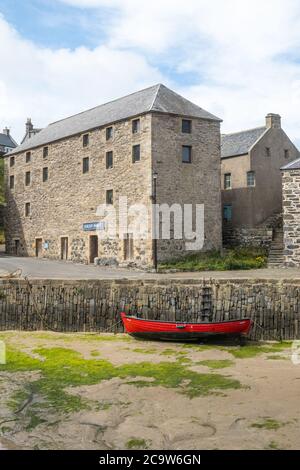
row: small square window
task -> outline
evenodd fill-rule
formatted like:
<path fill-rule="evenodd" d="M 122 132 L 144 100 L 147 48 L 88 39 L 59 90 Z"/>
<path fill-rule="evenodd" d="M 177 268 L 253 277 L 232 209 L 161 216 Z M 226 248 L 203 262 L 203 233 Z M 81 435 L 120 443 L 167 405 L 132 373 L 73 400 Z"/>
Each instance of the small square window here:
<path fill-rule="evenodd" d="M 182 149 L 182 162 L 185 163 L 191 163 L 192 161 L 192 147 L 190 146 L 183 146 Z"/>
<path fill-rule="evenodd" d="M 270 147 L 266 147 L 266 156 L 269 157 L 271 156 L 271 148 Z"/>
<path fill-rule="evenodd" d="M 251 172 L 247 172 L 247 186 L 250 187 L 254 187 L 256 183 L 255 178 L 255 172 L 253 171 L 249 171 Z"/>
<path fill-rule="evenodd" d="M 225 191 L 227 189 L 231 189 L 231 175 L 232 174 L 228 173 L 224 175 L 224 187 Z"/>
<path fill-rule="evenodd" d="M 10 158 L 10 167 L 13 167 L 15 164 L 15 157 L 13 156 L 11 157 Z"/>
<path fill-rule="evenodd" d="M 284 152 L 285 156 L 285 159 L 289 159 L 289 151 L 287 148 Z"/>
<path fill-rule="evenodd" d="M 14 189 L 14 182 L 15 180 L 14 175 L 11 175 L 10 178 L 10 189 Z"/>
<path fill-rule="evenodd" d="M 111 205 L 113 204 L 113 190 L 107 190 L 106 193 L 106 204 Z"/>
<path fill-rule="evenodd" d="M 29 202 L 25 204 L 25 216 L 28 217 L 31 215 L 31 205 Z"/>
<path fill-rule="evenodd" d="M 183 119 L 182 122 L 182 133 L 184 133 L 191 134 L 192 132 L 192 122 L 191 120 Z"/>
<path fill-rule="evenodd" d="M 107 128 L 106 129 L 106 140 L 108 141 L 112 139 L 113 137 L 113 127 L 109 127 Z"/>
<path fill-rule="evenodd" d="M 84 136 L 83 134 L 83 147 L 88 147 L 89 143 L 89 134 L 85 134 Z"/>
<path fill-rule="evenodd" d="M 49 181 L 48 180 L 48 167 L 44 167 L 43 170 L 43 182 Z"/>
<path fill-rule="evenodd" d="M 25 185 L 28 186 L 30 185 L 31 181 L 31 173 L 29 170 L 27 173 L 26 171 L 25 178 Z"/>
<path fill-rule="evenodd" d="M 140 119 L 136 119 L 132 121 L 132 133 L 135 134 L 139 133 L 140 131 Z"/>
<path fill-rule="evenodd" d="M 47 158 L 49 154 L 49 147 L 44 147 L 43 150 L 43 158 Z"/>
<path fill-rule="evenodd" d="M 84 174 L 89 172 L 89 157 L 85 157 L 84 159 L 83 157 L 83 172 Z"/>
<path fill-rule="evenodd" d="M 31 161 L 31 152 L 29 151 L 30 152 L 26 152 L 26 163 L 32 162 Z"/>
<path fill-rule="evenodd" d="M 106 169 L 110 169 L 113 168 L 113 153 L 114 152 L 110 151 L 106 153 Z"/>
<path fill-rule="evenodd" d="M 141 155 L 140 154 L 140 145 L 134 145 L 132 149 L 132 159 L 133 163 L 139 162 L 140 160 Z"/>

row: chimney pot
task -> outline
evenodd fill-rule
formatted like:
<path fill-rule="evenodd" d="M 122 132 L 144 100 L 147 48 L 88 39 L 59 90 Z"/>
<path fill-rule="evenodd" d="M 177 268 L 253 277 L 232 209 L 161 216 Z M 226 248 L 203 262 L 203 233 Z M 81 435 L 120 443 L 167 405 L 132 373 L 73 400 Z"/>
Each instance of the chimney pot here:
<path fill-rule="evenodd" d="M 266 117 L 266 127 L 269 128 L 275 128 L 280 129 L 281 127 L 281 117 L 279 114 L 269 113 Z"/>
<path fill-rule="evenodd" d="M 8 137 L 10 135 L 10 131 L 8 127 L 5 127 L 3 130 L 3 134 L 7 135 Z"/>

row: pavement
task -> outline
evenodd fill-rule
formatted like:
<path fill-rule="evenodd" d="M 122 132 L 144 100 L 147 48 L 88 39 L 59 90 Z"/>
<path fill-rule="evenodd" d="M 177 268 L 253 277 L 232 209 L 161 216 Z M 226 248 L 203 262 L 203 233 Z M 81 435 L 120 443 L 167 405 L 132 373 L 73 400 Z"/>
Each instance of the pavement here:
<path fill-rule="evenodd" d="M 153 279 L 153 280 L 164 279 L 262 279 L 286 280 L 294 279 L 300 280 L 300 269 L 291 268 L 281 269 L 265 269 L 242 271 L 216 271 L 175 273 L 158 274 L 135 270 L 107 267 L 102 267 L 91 265 L 75 264 L 70 262 L 31 258 L 13 257 L 0 252 L 0 276 L 22 269 L 22 277 L 27 277 L 31 279 L 48 279 L 71 280 L 79 280 L 88 279 L 92 280 L 105 279 L 121 279 L 140 280 Z"/>

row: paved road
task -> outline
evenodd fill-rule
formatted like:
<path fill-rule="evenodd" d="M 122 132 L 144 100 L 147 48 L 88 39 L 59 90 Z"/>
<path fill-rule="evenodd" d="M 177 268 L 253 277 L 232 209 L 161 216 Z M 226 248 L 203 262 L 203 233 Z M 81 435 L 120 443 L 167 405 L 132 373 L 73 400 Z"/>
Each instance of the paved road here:
<path fill-rule="evenodd" d="M 98 267 L 91 265 L 86 265 L 74 264 L 69 262 L 48 260 L 32 258 L 24 258 L 8 256 L 2 253 L 0 255 L 0 276 L 4 274 L 16 271 L 18 269 L 22 269 L 22 275 L 32 279 L 62 279 L 66 280 L 91 279 L 120 279 L 124 278 L 131 279 L 207 279 L 211 278 L 222 279 L 253 279 L 257 278 L 262 279 L 300 279 L 300 269 L 266 269 L 247 271 L 206 272 L 192 273 L 179 273 L 161 274 L 149 273 L 132 270 L 123 269 Z"/>

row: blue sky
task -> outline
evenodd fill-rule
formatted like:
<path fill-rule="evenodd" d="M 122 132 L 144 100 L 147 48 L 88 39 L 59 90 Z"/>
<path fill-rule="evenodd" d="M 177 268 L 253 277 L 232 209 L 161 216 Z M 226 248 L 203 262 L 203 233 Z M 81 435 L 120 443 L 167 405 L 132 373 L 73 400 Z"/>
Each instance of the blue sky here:
<path fill-rule="evenodd" d="M 5 65 L 0 77 L 0 127 L 9 126 L 16 139 L 21 139 L 26 118 L 30 115 L 37 126 L 44 126 L 53 121 L 158 82 L 162 82 L 224 120 L 223 133 L 263 125 L 266 113 L 275 112 L 282 114 L 284 128 L 295 141 L 300 144 L 300 129 L 298 115 L 300 107 L 300 65 L 298 57 L 300 42 L 300 3 L 296 0 L 216 0 L 154 0 L 147 2 L 131 0 L 0 0 L 0 57 Z"/>

